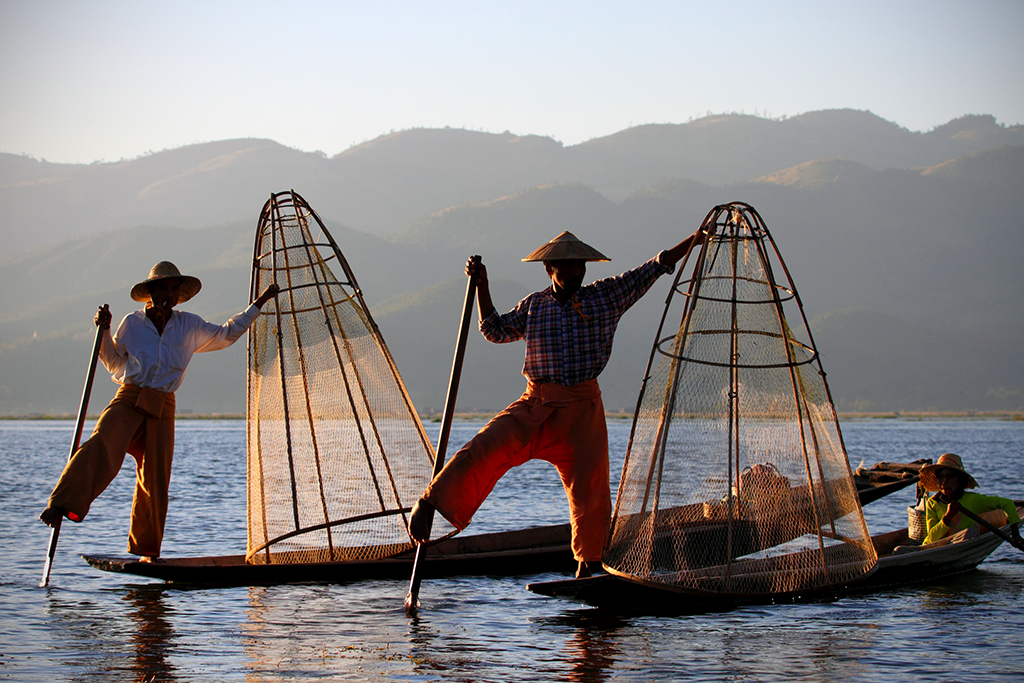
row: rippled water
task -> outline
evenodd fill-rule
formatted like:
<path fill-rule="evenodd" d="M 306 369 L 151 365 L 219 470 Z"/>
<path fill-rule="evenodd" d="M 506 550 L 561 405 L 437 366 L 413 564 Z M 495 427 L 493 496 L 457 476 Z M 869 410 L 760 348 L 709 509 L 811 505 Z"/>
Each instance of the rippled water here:
<path fill-rule="evenodd" d="M 270 681 L 326 678 L 377 681 L 634 681 L 715 680 L 772 681 L 873 681 L 1022 680 L 1021 642 L 1024 631 L 1024 553 L 1004 544 L 977 571 L 936 584 L 845 598 L 830 603 L 764 606 L 680 616 L 619 615 L 526 592 L 528 581 L 561 578 L 556 574 L 507 578 L 462 577 L 424 582 L 420 617 L 408 619 L 401 608 L 408 582 L 395 580 L 222 589 L 185 589 L 91 569 L 78 556 L 83 553 L 123 553 L 133 477 L 127 466 L 81 526 L 65 523 L 50 588 L 37 588 L 49 531 L 35 519 L 66 458 L 73 423 L 0 421 L 0 538 L 3 545 L 0 586 L 0 680 L 35 681 Z M 243 421 L 179 421 L 165 555 L 238 554 L 245 551 L 245 437 Z M 985 490 L 1023 499 L 1024 421 L 852 420 L 842 424 L 852 464 L 911 460 L 952 451 L 960 453 Z M 474 533 L 564 521 L 568 511 L 555 473 L 547 464 L 533 463 L 503 479 L 468 531 Z M 876 532 L 904 526 L 913 488 L 866 507 L 869 528 Z M 610 421 L 611 450 L 621 459 L 630 426 L 627 421 Z M 462 444 L 481 424 L 459 423 L 450 441 Z"/>

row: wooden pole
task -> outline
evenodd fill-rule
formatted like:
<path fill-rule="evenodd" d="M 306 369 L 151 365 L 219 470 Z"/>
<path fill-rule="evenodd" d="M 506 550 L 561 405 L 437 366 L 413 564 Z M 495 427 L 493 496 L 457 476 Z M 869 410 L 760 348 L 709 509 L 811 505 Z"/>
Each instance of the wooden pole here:
<path fill-rule="evenodd" d="M 97 325 L 97 328 L 88 371 L 82 394 L 75 431 L 68 457 L 69 461 L 79 446 L 83 429 L 100 348 L 104 330 L 109 329 L 109 325 Z M 41 581 L 39 587 L 47 587 L 49 580 L 61 526 L 62 516 L 52 528 L 48 549 Z M 109 311 L 109 304 L 105 304 L 98 310 L 103 311 Z"/>
<path fill-rule="evenodd" d="M 969 518 L 990 531 L 1017 549 L 1024 551 L 1024 542 L 1008 534 L 986 520 L 961 505 L 960 511 Z M 940 494 L 939 497 L 943 502 L 949 503 L 945 497 Z"/>
<path fill-rule="evenodd" d="M 441 428 L 438 440 L 432 478 L 437 476 L 443 467 L 454 413 L 459 382 L 461 374 L 477 282 L 477 275 L 473 274 L 468 280 L 461 322 L 450 378 Z M 408 616 L 414 616 L 419 606 L 418 596 L 422 573 L 426 543 L 420 543 L 417 547 L 408 593 L 405 600 L 405 611 Z M 433 519 L 433 509 L 430 509 L 427 527 L 428 539 Z M 479 264 L 480 256 L 474 255 L 471 259 Z"/>

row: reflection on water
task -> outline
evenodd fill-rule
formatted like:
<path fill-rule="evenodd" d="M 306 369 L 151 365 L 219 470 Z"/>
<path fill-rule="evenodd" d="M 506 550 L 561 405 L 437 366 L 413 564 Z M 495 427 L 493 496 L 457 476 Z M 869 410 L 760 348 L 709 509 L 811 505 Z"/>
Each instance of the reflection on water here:
<path fill-rule="evenodd" d="M 110 634 L 127 632 L 119 622 L 117 615 L 104 610 L 102 603 L 87 599 L 66 600 L 64 595 L 51 592 L 48 602 L 48 610 L 45 626 L 51 639 L 51 646 L 58 645 L 63 654 L 63 664 L 78 672 L 77 678 L 98 680 L 109 673 L 128 670 L 130 666 L 124 656 L 124 651 L 113 650 L 106 645 Z"/>
<path fill-rule="evenodd" d="M 102 593 L 93 598 L 61 591 L 48 591 L 46 602 L 45 630 L 51 639 L 51 647 L 64 653 L 61 659 L 63 669 L 74 673 L 69 677 L 78 680 L 176 680 L 170 656 L 174 646 L 173 615 L 164 602 L 162 586 L 134 587 L 116 596 Z"/>
<path fill-rule="evenodd" d="M 122 598 L 130 607 L 128 614 L 131 625 L 129 632 L 135 651 L 134 666 L 135 678 L 139 680 L 168 681 L 176 680 L 175 669 L 169 658 L 174 649 L 174 632 L 172 624 L 175 612 L 168 607 L 164 599 L 165 587 L 157 585 L 151 586 L 133 587 Z"/>
<path fill-rule="evenodd" d="M 565 659 L 572 669 L 567 679 L 584 683 L 597 683 L 609 680 L 612 666 L 616 661 L 619 650 L 614 639 L 614 631 L 610 633 L 603 630 L 584 627 L 578 629 L 572 638 L 565 645 Z"/>
<path fill-rule="evenodd" d="M 64 526 L 50 589 L 36 588 L 49 533 L 35 518 L 65 458 L 70 423 L 0 423 L 0 537 L 4 544 L 0 559 L 0 679 L 22 681 L 288 681 L 312 679 L 375 681 L 551 681 L 596 682 L 665 680 L 870 681 L 889 683 L 948 680 L 1019 681 L 1024 677 L 1019 650 L 1024 631 L 1024 553 L 1005 546 L 997 550 L 981 570 L 931 585 L 849 597 L 821 603 L 777 605 L 658 615 L 614 613 L 527 593 L 525 583 L 564 577 L 558 574 L 506 578 L 461 577 L 423 582 L 419 617 L 407 619 L 402 608 L 408 581 L 396 580 L 213 589 L 186 589 L 91 569 L 77 557 L 82 553 L 122 553 L 134 478 L 126 471 L 97 502 L 85 524 Z M 186 556 L 243 552 L 245 545 L 245 441 L 244 422 L 181 422 L 166 543 L 168 554 Z M 843 425 L 853 463 L 908 460 L 960 451 L 985 489 L 1022 497 L 1019 458 L 1024 449 L 1024 423 L 871 421 Z M 469 528 L 473 533 L 563 521 L 567 512 L 557 475 L 546 465 L 518 470 L 514 478 L 502 482 Z M 868 523 L 876 532 L 904 525 L 913 488 L 901 499 L 885 500 L 868 507 Z M 623 449 L 630 424 L 610 424 L 610 436 Z M 479 425 L 461 425 L 468 439 Z"/>
<path fill-rule="evenodd" d="M 543 628 L 558 632 L 565 641 L 562 657 L 569 667 L 565 680 L 581 683 L 600 683 L 611 680 L 614 666 L 621 657 L 619 631 L 628 625 L 628 619 L 598 610 L 581 610 L 577 612 L 538 621 Z"/>

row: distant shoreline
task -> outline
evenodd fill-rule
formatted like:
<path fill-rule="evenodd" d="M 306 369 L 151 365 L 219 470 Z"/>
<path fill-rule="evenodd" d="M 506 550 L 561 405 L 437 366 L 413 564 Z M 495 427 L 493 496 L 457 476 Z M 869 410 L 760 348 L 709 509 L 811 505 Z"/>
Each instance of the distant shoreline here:
<path fill-rule="evenodd" d="M 1013 421 L 1024 421 L 1024 413 L 1017 411 L 955 411 L 939 412 L 917 411 L 879 411 L 875 412 L 838 412 L 839 420 L 860 419 L 915 419 L 919 420 L 938 419 L 991 419 Z M 175 420 L 244 420 L 246 415 L 240 413 L 212 413 L 208 414 L 178 414 Z M 73 414 L 24 414 L 20 415 L 0 415 L 0 419 L 9 421 L 18 420 L 74 420 L 77 416 Z M 457 420 L 489 420 L 495 412 L 476 412 L 456 413 L 453 417 Z M 607 412 L 606 419 L 612 420 L 632 420 L 633 414 L 623 412 Z M 441 414 L 430 413 L 419 415 L 424 423 L 440 422 L 442 418 Z M 94 420 L 99 417 L 99 413 L 87 415 L 87 419 Z"/>

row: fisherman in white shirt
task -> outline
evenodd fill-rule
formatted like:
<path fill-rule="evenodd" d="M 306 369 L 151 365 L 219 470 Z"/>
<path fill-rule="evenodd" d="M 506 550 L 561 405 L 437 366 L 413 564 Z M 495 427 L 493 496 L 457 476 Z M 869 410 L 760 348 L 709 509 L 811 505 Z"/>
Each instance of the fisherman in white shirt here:
<path fill-rule="evenodd" d="M 280 291 L 276 284 L 269 285 L 247 309 L 221 325 L 212 324 L 195 314 L 173 310 L 175 305 L 189 301 L 202 287 L 197 277 L 182 276 L 173 263 L 163 261 L 152 267 L 148 279 L 135 285 L 130 292 L 134 300 L 146 303 L 146 307 L 125 316 L 112 338 L 109 332 L 111 313 L 103 307 L 94 318 L 96 325 L 107 330 L 102 339 L 99 356 L 115 382 L 121 385 L 114 399 L 102 412 L 91 437 L 77 450 L 67 464 L 40 519 L 50 527 L 57 525 L 63 516 L 81 523 L 91 504 L 114 479 L 127 452 L 137 460 L 137 474 L 127 551 L 149 561 L 159 558 L 167 510 L 174 438 L 175 392 L 180 386 L 192 354 L 226 348 L 240 338 L 257 318 L 263 305 Z"/>

